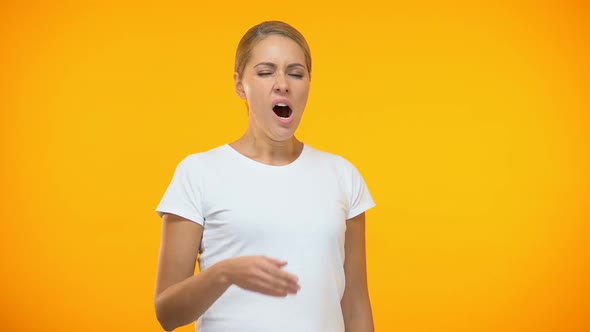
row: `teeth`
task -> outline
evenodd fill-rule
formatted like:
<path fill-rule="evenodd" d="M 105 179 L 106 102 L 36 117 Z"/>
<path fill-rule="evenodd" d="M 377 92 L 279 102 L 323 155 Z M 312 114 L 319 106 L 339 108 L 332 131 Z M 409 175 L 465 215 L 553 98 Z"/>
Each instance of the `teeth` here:
<path fill-rule="evenodd" d="M 275 105 L 281 107 L 285 107 L 288 105 L 283 103 L 279 103 Z"/>

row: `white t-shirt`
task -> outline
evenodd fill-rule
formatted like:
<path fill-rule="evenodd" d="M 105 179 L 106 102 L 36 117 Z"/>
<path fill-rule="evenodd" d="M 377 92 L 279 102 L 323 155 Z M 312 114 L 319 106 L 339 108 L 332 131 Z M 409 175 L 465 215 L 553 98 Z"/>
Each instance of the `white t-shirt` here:
<path fill-rule="evenodd" d="M 199 261 L 200 269 L 204 270 L 222 260 L 239 256 L 262 255 L 288 261 L 285 270 L 298 276 L 301 288 L 297 294 L 284 297 L 273 297 L 231 286 L 203 315 L 196 323 L 199 332 L 280 332 L 344 332 L 344 326 L 340 303 L 344 291 L 345 277 L 343 266 L 346 220 L 358 215 L 375 205 L 362 176 L 352 164 L 343 158 L 305 145 L 301 154 L 296 160 L 286 166 L 274 166 L 261 163 L 244 156 L 227 144 L 205 152 L 190 155 L 179 163 L 172 180 L 156 210 L 158 214 L 172 213 L 200 224 L 204 227 Z"/>

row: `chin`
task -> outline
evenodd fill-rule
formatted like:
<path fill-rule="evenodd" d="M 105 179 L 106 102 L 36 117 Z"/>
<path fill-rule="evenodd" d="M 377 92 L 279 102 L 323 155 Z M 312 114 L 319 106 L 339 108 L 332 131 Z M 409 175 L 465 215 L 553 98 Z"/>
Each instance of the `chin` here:
<path fill-rule="evenodd" d="M 283 142 L 288 141 L 294 138 L 295 132 L 295 130 L 279 130 L 274 132 L 272 137 L 275 141 L 279 142 Z"/>

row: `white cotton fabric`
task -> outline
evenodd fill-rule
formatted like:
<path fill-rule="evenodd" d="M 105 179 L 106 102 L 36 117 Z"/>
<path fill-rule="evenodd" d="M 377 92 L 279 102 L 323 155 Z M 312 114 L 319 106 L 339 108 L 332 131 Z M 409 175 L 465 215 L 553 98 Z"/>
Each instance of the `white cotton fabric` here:
<path fill-rule="evenodd" d="M 204 226 L 199 263 L 203 271 L 223 259 L 252 255 L 264 255 L 289 262 L 284 269 L 298 276 L 301 289 L 297 294 L 283 298 L 271 297 L 232 286 L 206 311 L 196 324 L 199 332 L 279 332 L 344 332 L 344 326 L 340 303 L 345 286 L 344 263 L 344 243 L 347 220 L 360 214 L 375 205 L 362 176 L 352 164 L 340 156 L 321 151 L 305 144 L 301 155 L 293 162 L 284 166 L 272 166 L 255 161 L 241 154 L 227 144 L 204 152 L 190 155 L 180 162 L 169 185 L 156 210 L 158 214 L 173 213 Z"/>

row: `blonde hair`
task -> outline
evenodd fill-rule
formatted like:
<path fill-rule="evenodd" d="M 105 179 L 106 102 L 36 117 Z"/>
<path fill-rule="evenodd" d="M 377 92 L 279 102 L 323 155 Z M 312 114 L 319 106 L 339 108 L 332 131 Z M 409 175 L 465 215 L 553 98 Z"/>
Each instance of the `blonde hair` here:
<path fill-rule="evenodd" d="M 234 70 L 240 79 L 242 77 L 246 64 L 250 58 L 252 50 L 257 43 L 270 35 L 280 35 L 289 38 L 297 43 L 301 48 L 305 57 L 308 74 L 311 74 L 311 53 L 307 42 L 302 34 L 296 29 L 287 23 L 280 21 L 266 21 L 254 26 L 247 31 L 241 39 L 238 45 L 236 53 Z"/>

